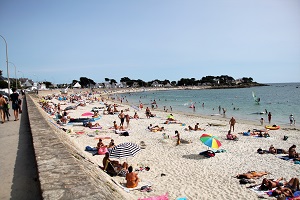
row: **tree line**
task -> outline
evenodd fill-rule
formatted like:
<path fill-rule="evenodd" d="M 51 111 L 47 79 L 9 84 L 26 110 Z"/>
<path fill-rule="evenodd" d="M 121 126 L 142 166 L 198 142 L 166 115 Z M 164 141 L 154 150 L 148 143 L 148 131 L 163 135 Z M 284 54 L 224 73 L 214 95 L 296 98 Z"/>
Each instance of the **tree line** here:
<path fill-rule="evenodd" d="M 203 85 L 216 86 L 227 86 L 246 85 L 250 85 L 257 82 L 253 82 L 253 78 L 249 77 L 245 77 L 236 80 L 232 77 L 227 75 L 222 75 L 220 76 L 205 76 L 200 79 L 192 78 L 182 78 L 177 81 L 171 81 L 167 79 L 163 80 L 159 80 L 157 79 L 147 82 L 140 79 L 131 79 L 128 77 L 124 77 L 120 79 L 119 83 L 126 87 L 145 87 L 162 86 L 166 87 L 167 86 L 171 87 L 184 86 L 199 86 Z M 60 88 L 66 87 L 70 87 L 74 86 L 78 82 L 82 88 L 94 88 L 97 83 L 93 80 L 89 78 L 85 77 L 80 77 L 79 80 L 73 80 L 72 83 L 58 84 L 57 87 Z M 117 85 L 118 83 L 115 79 L 105 78 L 105 83 L 98 83 L 98 86 L 104 87 L 108 84 L 113 85 Z M 7 82 L 3 80 L 2 72 L 0 69 L 0 77 L 2 77 L 2 81 L 0 78 L 0 88 L 7 88 L 8 86 Z M 54 84 L 48 81 L 45 81 L 41 83 L 45 84 L 47 88 L 54 88 Z M 11 85 L 15 85 L 15 80 L 11 78 Z M 18 87 L 22 87 L 19 84 L 18 82 Z"/>

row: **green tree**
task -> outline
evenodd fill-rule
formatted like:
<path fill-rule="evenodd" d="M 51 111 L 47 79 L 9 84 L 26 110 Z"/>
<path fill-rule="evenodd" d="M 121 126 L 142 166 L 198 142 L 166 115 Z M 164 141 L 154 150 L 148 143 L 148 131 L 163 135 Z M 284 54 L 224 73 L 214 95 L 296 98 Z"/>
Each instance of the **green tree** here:
<path fill-rule="evenodd" d="M 8 83 L 5 81 L 0 81 L 0 88 L 8 88 Z"/>

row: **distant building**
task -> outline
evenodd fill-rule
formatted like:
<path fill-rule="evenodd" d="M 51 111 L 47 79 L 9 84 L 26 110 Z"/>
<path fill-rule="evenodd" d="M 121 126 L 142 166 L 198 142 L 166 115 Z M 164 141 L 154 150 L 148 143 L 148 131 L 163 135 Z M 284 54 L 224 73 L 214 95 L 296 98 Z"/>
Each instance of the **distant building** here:
<path fill-rule="evenodd" d="M 81 86 L 78 81 L 73 87 L 74 88 L 81 88 Z"/>

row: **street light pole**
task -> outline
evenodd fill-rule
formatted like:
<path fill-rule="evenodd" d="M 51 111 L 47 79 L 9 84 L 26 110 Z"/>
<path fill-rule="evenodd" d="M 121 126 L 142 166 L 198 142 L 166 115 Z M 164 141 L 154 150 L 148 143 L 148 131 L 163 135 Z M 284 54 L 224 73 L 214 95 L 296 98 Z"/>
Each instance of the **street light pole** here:
<path fill-rule="evenodd" d="M 14 65 L 15 71 L 15 78 L 16 84 L 15 82 L 16 88 L 17 90 L 17 78 L 16 67 L 14 63 L 10 62 L 8 62 Z"/>
<path fill-rule="evenodd" d="M 5 39 L 1 34 L 0 37 L 2 37 L 6 45 L 6 57 L 7 71 L 8 85 L 8 93 L 10 96 L 10 82 L 9 75 L 8 60 L 8 50 L 7 43 Z"/>

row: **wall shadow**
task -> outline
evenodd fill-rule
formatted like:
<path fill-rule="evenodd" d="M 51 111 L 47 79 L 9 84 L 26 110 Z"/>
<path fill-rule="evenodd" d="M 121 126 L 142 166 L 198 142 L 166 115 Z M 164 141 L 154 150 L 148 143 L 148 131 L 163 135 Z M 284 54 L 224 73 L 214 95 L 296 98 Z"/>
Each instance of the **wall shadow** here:
<path fill-rule="evenodd" d="M 22 108 L 23 112 L 20 116 L 20 121 L 19 138 L 17 154 L 14 170 L 14 174 L 12 187 L 11 198 L 12 200 L 16 199 L 29 200 L 33 199 L 38 200 L 42 199 L 41 191 L 40 186 L 37 169 L 35 154 L 33 146 L 33 142 L 30 125 L 27 106 L 26 97 L 22 101 Z"/>

